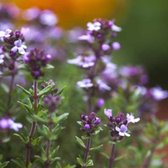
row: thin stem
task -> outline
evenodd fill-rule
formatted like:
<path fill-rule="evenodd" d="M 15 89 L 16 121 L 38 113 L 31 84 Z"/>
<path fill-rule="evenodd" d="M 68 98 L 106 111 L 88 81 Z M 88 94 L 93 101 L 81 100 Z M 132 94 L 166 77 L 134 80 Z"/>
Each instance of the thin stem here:
<path fill-rule="evenodd" d="M 51 140 L 49 139 L 47 140 L 46 149 L 46 157 L 47 159 L 44 164 L 45 166 L 45 168 L 49 168 L 50 166 L 50 160 L 49 156 L 51 145 Z M 48 117 L 49 121 L 48 122 L 49 129 L 51 133 L 52 130 L 52 117 L 51 112 L 49 112 Z"/>
<path fill-rule="evenodd" d="M 31 128 L 29 134 L 29 140 L 27 144 L 26 145 L 26 159 L 25 163 L 26 161 L 25 165 L 26 163 L 26 168 L 28 168 L 31 158 L 32 148 L 32 139 L 35 133 L 36 127 L 36 122 L 33 121 L 32 126 L 31 124 Z M 38 98 L 37 89 L 38 87 L 36 79 L 34 82 L 34 94 L 33 98 L 34 102 L 33 108 L 34 106 L 34 113 L 38 112 L 37 111 L 38 103 Z"/>
<path fill-rule="evenodd" d="M 50 164 L 49 153 L 51 145 L 51 141 L 49 140 L 47 140 L 46 151 L 46 156 L 47 160 L 45 162 L 45 168 L 49 168 Z"/>
<path fill-rule="evenodd" d="M 142 168 L 149 168 L 151 163 L 152 158 L 156 148 L 155 144 L 151 149 L 150 154 L 147 158 L 146 156 L 146 160 L 145 158 Z"/>
<path fill-rule="evenodd" d="M 112 145 L 111 155 L 109 161 L 109 168 L 112 168 L 113 166 L 114 161 L 115 157 L 115 144 Z"/>
<path fill-rule="evenodd" d="M 87 160 L 90 149 L 91 145 L 91 138 L 90 136 L 87 140 L 85 153 L 84 154 L 84 165 L 85 163 L 84 167 L 83 165 L 82 168 L 86 168 L 86 165 Z"/>

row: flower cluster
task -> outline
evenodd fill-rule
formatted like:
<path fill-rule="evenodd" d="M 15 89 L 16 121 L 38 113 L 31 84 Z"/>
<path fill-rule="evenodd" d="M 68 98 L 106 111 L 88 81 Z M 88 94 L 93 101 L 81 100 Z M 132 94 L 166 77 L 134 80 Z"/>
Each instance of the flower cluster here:
<path fill-rule="evenodd" d="M 24 58 L 24 61 L 28 66 L 30 70 L 31 74 L 33 77 L 33 78 L 37 79 L 41 76 L 43 76 L 44 72 L 43 74 L 42 68 L 46 66 L 47 64 L 51 59 L 51 55 L 47 54 L 44 54 L 46 53 L 42 50 L 36 48 L 34 49 L 33 49 L 29 52 L 25 54 L 23 60 Z"/>
<path fill-rule="evenodd" d="M 82 126 L 82 130 L 88 134 L 86 135 L 90 135 L 94 133 L 95 133 L 96 128 L 100 125 L 101 121 L 101 119 L 96 116 L 96 113 L 92 112 L 88 115 L 82 114 L 81 117 Z"/>
<path fill-rule="evenodd" d="M 106 116 L 107 116 L 109 120 L 108 125 L 112 139 L 112 141 L 116 142 L 117 141 L 122 140 L 125 136 L 129 137 L 130 135 L 128 128 L 129 123 L 134 123 L 139 122 L 140 118 L 136 118 L 132 115 L 134 114 L 127 114 L 125 117 L 125 114 L 121 112 L 119 112 L 117 116 L 113 116 L 112 114 L 112 110 L 110 109 L 105 109 L 104 112 Z"/>
<path fill-rule="evenodd" d="M 0 129 L 4 130 L 11 129 L 15 131 L 19 131 L 19 129 L 20 129 L 24 126 L 20 123 L 18 123 L 14 122 L 14 120 L 10 118 L 1 118 L 0 121 Z"/>
<path fill-rule="evenodd" d="M 27 47 L 24 43 L 24 39 L 23 35 L 19 30 L 13 31 L 9 29 L 4 30 L 6 31 L 0 31 L 0 61 L 1 59 L 0 64 L 2 64 L 4 68 L 5 67 L 12 71 L 15 71 L 16 69 L 16 63 L 19 57 L 20 56 L 25 54 Z"/>

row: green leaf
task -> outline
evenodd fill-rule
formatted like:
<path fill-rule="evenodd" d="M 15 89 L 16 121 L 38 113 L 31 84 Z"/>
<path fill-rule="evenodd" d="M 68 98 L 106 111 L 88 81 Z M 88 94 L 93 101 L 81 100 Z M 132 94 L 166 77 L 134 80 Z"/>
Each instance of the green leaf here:
<path fill-rule="evenodd" d="M 30 106 L 22 102 L 18 101 L 17 102 L 30 113 L 32 114 L 32 106 Z"/>
<path fill-rule="evenodd" d="M 7 93 L 9 93 L 9 87 L 6 85 L 2 83 L 1 86 L 3 90 Z"/>
<path fill-rule="evenodd" d="M 42 138 L 41 136 L 39 137 L 38 137 L 34 139 L 33 138 L 32 145 L 35 146 L 36 146 L 38 143 L 39 145 Z"/>
<path fill-rule="evenodd" d="M 4 168 L 8 165 L 9 161 L 5 161 L 7 162 L 0 163 L 0 168 Z"/>
<path fill-rule="evenodd" d="M 82 146 L 83 148 L 87 148 L 86 147 L 82 139 L 76 136 L 75 135 L 76 140 L 80 146 Z"/>
<path fill-rule="evenodd" d="M 94 165 L 92 160 L 90 159 L 89 159 L 86 164 L 87 167 L 90 167 Z"/>
<path fill-rule="evenodd" d="M 127 157 L 126 153 L 125 155 L 121 155 L 121 156 L 115 158 L 115 161 L 118 161 L 126 157 Z"/>
<path fill-rule="evenodd" d="M 103 144 L 99 145 L 100 146 L 90 148 L 90 151 L 97 150 L 98 150 L 103 147 Z"/>
<path fill-rule="evenodd" d="M 19 168 L 26 168 L 25 164 L 23 160 L 19 159 L 16 160 L 12 159 L 12 162 L 16 164 Z"/>
<path fill-rule="evenodd" d="M 53 122 L 56 124 L 63 120 L 64 120 L 68 117 L 69 113 L 65 113 L 61 115 L 57 117 L 57 116 L 53 118 Z"/>
<path fill-rule="evenodd" d="M 30 91 L 27 90 L 23 87 L 17 84 L 17 85 L 26 95 L 31 96 L 32 95 Z"/>
<path fill-rule="evenodd" d="M 53 65 L 49 64 L 47 64 L 45 68 L 48 69 L 54 69 L 55 67 Z"/>
<path fill-rule="evenodd" d="M 49 85 L 43 89 L 40 91 L 39 90 L 38 96 L 40 97 L 44 95 L 45 95 L 51 91 L 55 85 Z"/>
<path fill-rule="evenodd" d="M 26 139 L 23 135 L 16 133 L 13 134 L 13 135 L 19 138 L 22 142 L 26 144 L 27 142 L 27 137 Z"/>
<path fill-rule="evenodd" d="M 63 168 L 75 168 L 77 166 L 73 165 L 67 165 Z"/>
<path fill-rule="evenodd" d="M 47 121 L 41 117 L 35 114 L 31 116 L 33 117 L 33 119 L 38 122 L 46 123 Z"/>
<path fill-rule="evenodd" d="M 77 125 L 78 123 L 81 127 L 82 126 L 82 122 L 81 121 L 77 121 Z"/>
<path fill-rule="evenodd" d="M 84 166 L 84 164 L 83 160 L 79 157 L 77 157 L 77 163 L 81 165 L 82 166 Z"/>
<path fill-rule="evenodd" d="M 41 126 L 43 127 L 41 131 L 43 134 L 44 135 L 47 137 L 50 135 L 50 131 L 48 127 L 45 125 Z"/>

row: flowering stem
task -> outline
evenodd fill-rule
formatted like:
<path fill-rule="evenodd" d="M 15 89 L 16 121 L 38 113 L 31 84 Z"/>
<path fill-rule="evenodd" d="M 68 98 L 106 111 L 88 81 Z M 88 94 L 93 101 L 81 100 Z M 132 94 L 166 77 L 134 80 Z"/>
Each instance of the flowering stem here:
<path fill-rule="evenodd" d="M 109 161 L 109 168 L 112 168 L 113 166 L 114 161 L 115 157 L 115 144 L 112 145 L 111 155 Z"/>
<path fill-rule="evenodd" d="M 34 135 L 36 128 L 36 122 L 33 121 L 32 126 L 31 124 L 31 128 L 29 134 L 29 138 L 28 136 L 29 140 L 28 143 L 26 145 L 26 168 L 28 168 L 30 162 L 32 150 L 32 139 Z M 38 103 L 38 98 L 37 89 L 38 87 L 36 79 L 34 82 L 34 97 L 33 95 L 34 103 L 34 113 L 38 112 L 37 111 Z"/>
<path fill-rule="evenodd" d="M 87 140 L 85 153 L 84 154 L 84 166 L 82 166 L 82 168 L 86 168 L 86 164 L 89 152 L 91 145 L 91 138 L 90 136 Z"/>

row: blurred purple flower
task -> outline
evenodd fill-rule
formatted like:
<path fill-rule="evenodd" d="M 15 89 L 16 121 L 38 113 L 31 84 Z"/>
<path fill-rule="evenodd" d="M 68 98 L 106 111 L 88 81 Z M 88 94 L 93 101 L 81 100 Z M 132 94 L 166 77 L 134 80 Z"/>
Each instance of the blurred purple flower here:
<path fill-rule="evenodd" d="M 99 78 L 97 80 L 96 78 L 96 82 L 98 86 L 98 87 L 100 90 L 101 91 L 110 91 L 111 89 L 111 87 L 106 84 L 105 81 Z"/>
<path fill-rule="evenodd" d="M 56 16 L 52 11 L 48 10 L 44 10 L 44 12 L 43 10 L 40 16 L 40 20 L 41 24 L 49 26 L 53 26 L 56 25 L 56 24 L 58 20 Z"/>
<path fill-rule="evenodd" d="M 85 89 L 93 87 L 93 84 L 89 78 L 87 78 L 82 80 L 77 82 L 77 86 L 78 86 L 82 88 L 87 88 Z"/>
<path fill-rule="evenodd" d="M 94 55 L 89 55 L 91 56 L 79 56 L 74 59 L 71 59 L 67 61 L 69 64 L 73 64 L 83 68 L 89 68 L 94 66 L 95 65 L 95 61 L 96 59 Z"/>
<path fill-rule="evenodd" d="M 119 50 L 121 47 L 120 43 L 118 42 L 113 42 L 112 45 L 112 49 L 115 51 Z"/>
<path fill-rule="evenodd" d="M 15 131 L 20 131 L 18 130 L 22 128 L 24 126 L 20 123 L 13 122 L 15 121 L 10 118 L 1 118 L 0 121 L 0 128 L 3 129 L 13 129 Z"/>
<path fill-rule="evenodd" d="M 23 18 L 28 21 L 30 21 L 36 19 L 40 14 L 40 10 L 39 9 L 34 7 L 34 8 L 27 9 L 23 14 Z"/>
<path fill-rule="evenodd" d="M 100 107 L 104 106 L 105 102 L 103 98 L 99 98 L 97 101 L 96 105 L 98 108 L 102 108 Z"/>

